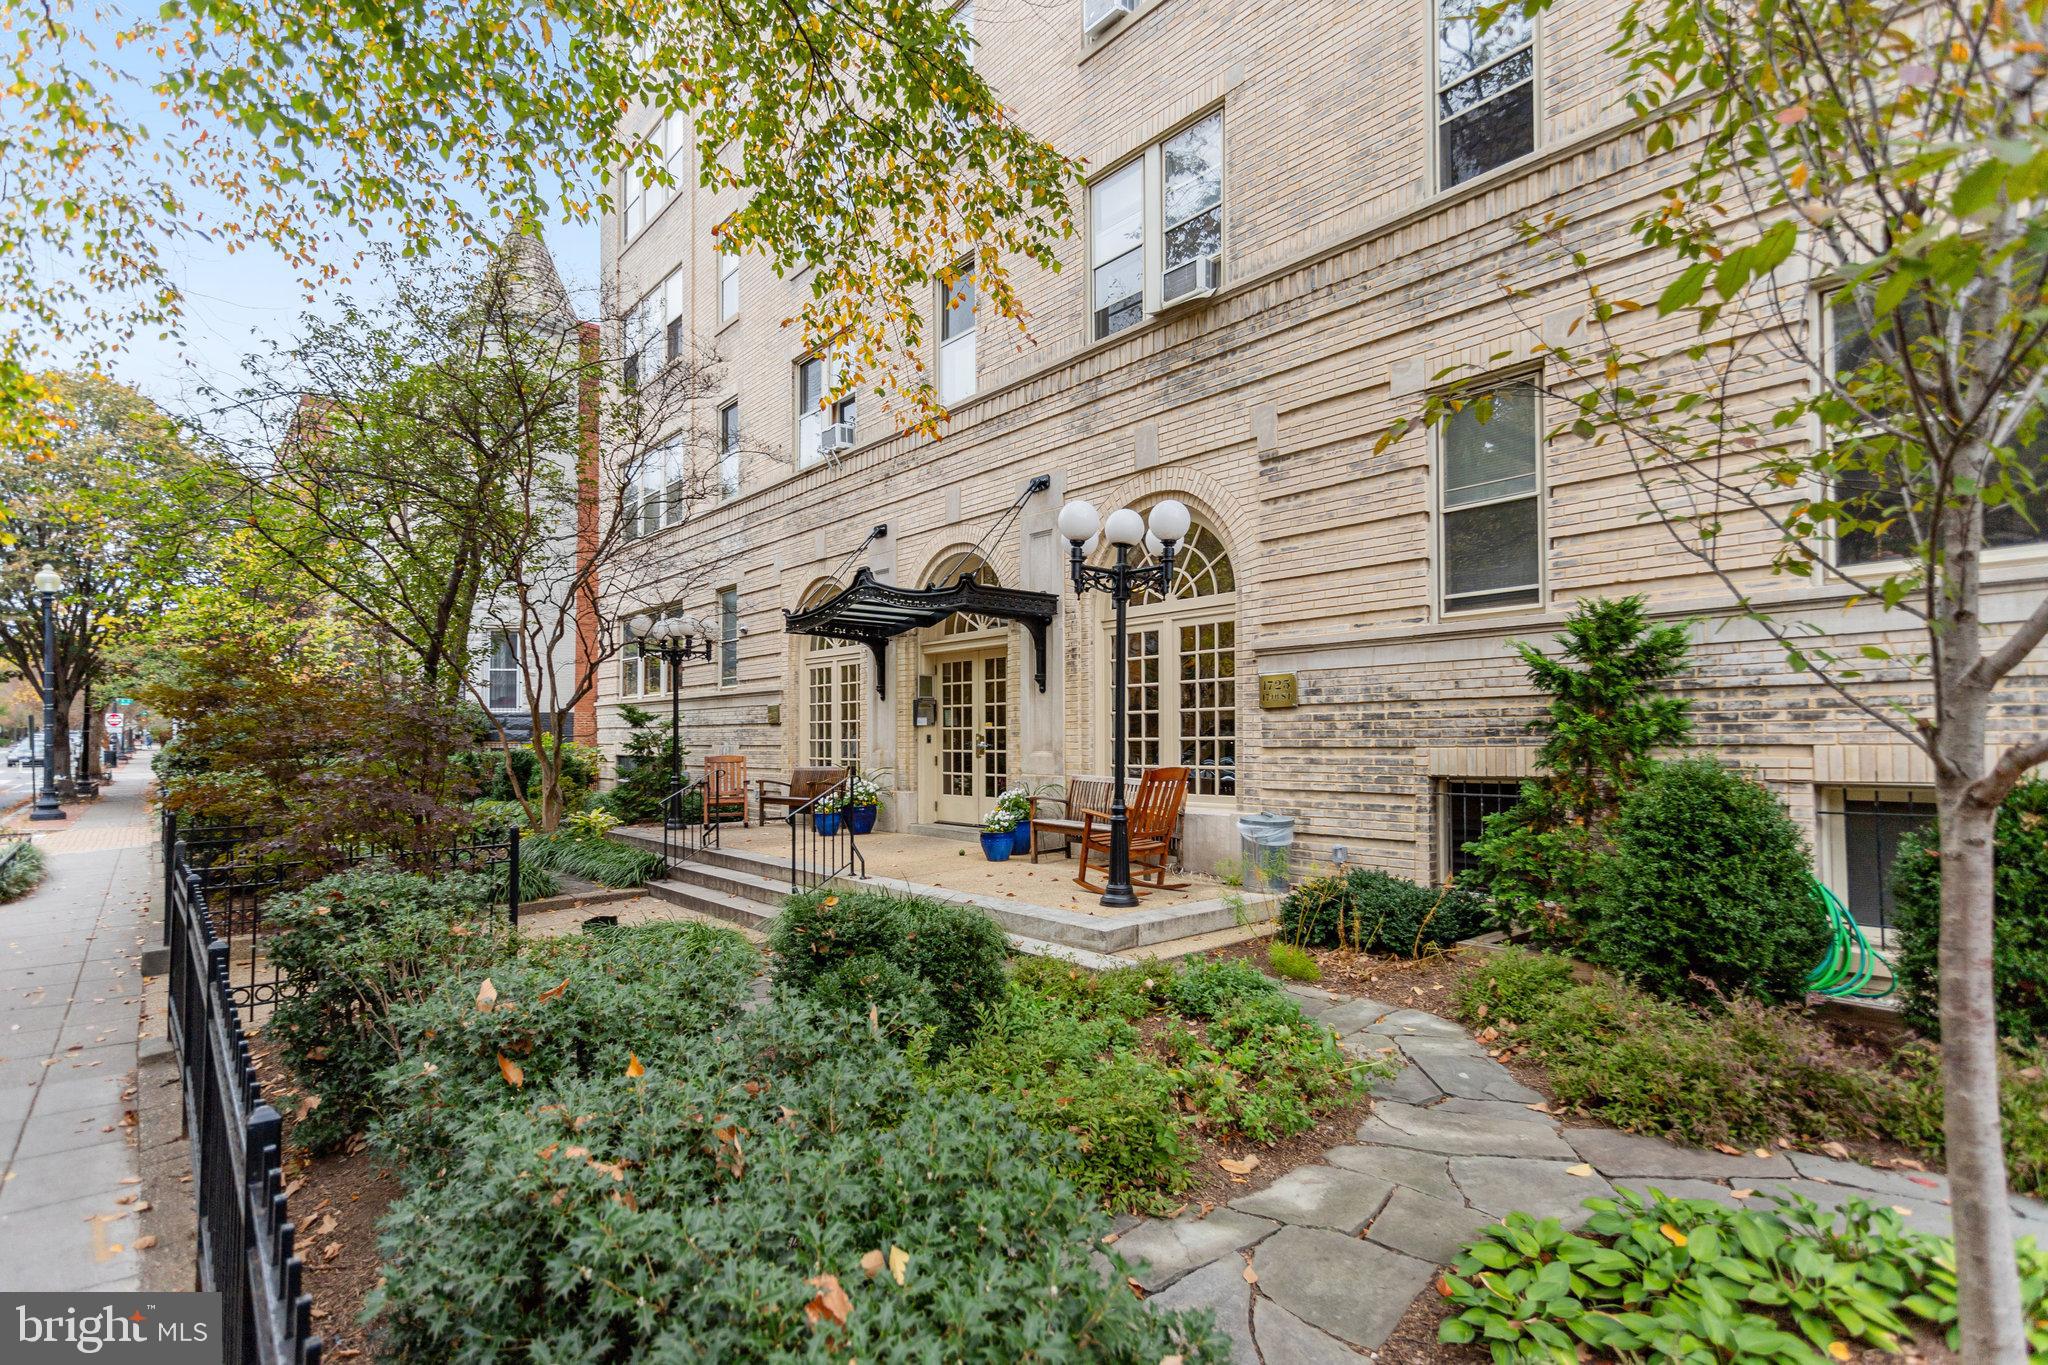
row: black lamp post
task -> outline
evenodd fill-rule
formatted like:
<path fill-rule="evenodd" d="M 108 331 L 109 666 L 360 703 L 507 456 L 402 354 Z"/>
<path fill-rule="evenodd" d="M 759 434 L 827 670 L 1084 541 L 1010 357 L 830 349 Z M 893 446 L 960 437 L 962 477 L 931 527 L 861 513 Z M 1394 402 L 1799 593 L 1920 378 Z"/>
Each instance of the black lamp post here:
<path fill-rule="evenodd" d="M 43 781 L 29 818 L 34 822 L 66 819 L 58 799 L 55 782 L 53 737 L 56 718 L 56 637 L 54 617 L 54 599 L 63 586 L 62 579 L 53 566 L 46 563 L 34 578 L 34 588 L 41 598 L 43 635 L 43 669 L 44 735 L 42 771 Z"/>
<path fill-rule="evenodd" d="M 1058 517 L 1058 530 L 1070 541 L 1072 578 L 1077 595 L 1092 588 L 1109 593 L 1116 613 L 1112 647 L 1112 778 L 1109 867 L 1101 906 L 1125 909 L 1139 904 L 1130 881 L 1129 841 L 1124 794 L 1126 759 L 1127 663 L 1126 608 L 1134 592 L 1150 586 L 1163 598 L 1171 592 L 1174 545 L 1186 535 L 1192 520 L 1185 505 L 1171 498 L 1152 507 L 1149 518 L 1125 507 L 1102 519 L 1092 504 L 1078 500 L 1065 504 Z M 1115 547 L 1115 564 L 1103 567 L 1089 566 L 1085 560 L 1098 542 L 1098 534 Z M 1150 562 L 1132 563 L 1132 550 L 1141 546 Z"/>
<path fill-rule="evenodd" d="M 668 677 L 671 703 L 671 778 L 670 801 L 677 800 L 683 787 L 682 747 L 680 741 L 680 663 L 695 660 L 710 661 L 713 656 L 712 628 L 700 619 L 689 617 L 654 618 L 643 616 L 631 619 L 628 630 L 644 656 L 652 653 L 663 660 Z M 680 823 L 681 810 L 670 811 L 665 800 L 663 818 Z"/>

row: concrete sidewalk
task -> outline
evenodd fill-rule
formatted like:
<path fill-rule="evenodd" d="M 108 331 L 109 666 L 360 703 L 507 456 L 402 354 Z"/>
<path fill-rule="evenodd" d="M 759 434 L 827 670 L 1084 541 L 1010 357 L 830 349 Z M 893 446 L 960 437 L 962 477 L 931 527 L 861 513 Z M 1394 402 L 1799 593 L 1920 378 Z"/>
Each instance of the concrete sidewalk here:
<path fill-rule="evenodd" d="M 31 826 L 48 860 L 44 883 L 24 899 L 0 907 L 0 1291 L 137 1289 L 141 1280 L 135 1216 L 141 1200 L 134 1126 L 138 1028 L 143 992 L 140 962 L 153 887 L 154 827 L 144 804 L 148 770 L 139 762 L 128 764 L 95 803 L 70 807 L 67 821 Z"/>

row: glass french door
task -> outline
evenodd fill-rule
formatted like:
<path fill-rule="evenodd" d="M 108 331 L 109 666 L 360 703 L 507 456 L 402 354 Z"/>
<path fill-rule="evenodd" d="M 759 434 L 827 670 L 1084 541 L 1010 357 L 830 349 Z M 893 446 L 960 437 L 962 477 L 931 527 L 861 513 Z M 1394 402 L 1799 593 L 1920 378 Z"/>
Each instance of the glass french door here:
<path fill-rule="evenodd" d="M 813 662 L 807 669 L 807 739 L 804 756 L 809 765 L 853 767 L 858 763 L 860 748 L 861 663 L 855 656 Z"/>
<path fill-rule="evenodd" d="M 934 819 L 946 823 L 978 823 L 1007 785 L 1008 723 L 1007 652 L 956 655 L 937 661 L 936 686 L 939 707 L 935 783 Z"/>

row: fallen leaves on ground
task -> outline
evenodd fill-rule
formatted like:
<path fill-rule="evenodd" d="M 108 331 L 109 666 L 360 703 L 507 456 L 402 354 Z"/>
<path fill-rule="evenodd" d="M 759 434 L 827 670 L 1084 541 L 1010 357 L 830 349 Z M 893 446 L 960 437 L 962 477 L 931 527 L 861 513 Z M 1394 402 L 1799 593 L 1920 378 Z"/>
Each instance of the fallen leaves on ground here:
<path fill-rule="evenodd" d="M 497 1059 L 502 1076 L 509 1085 L 516 1089 L 523 1088 L 524 1078 L 523 1068 L 508 1058 L 501 1052 L 497 1054 Z"/>
<path fill-rule="evenodd" d="M 1247 1175 L 1258 1168 L 1261 1163 L 1258 1154 L 1251 1154 L 1241 1159 L 1227 1158 L 1219 1158 L 1218 1165 L 1225 1171 L 1234 1175 Z"/>
<path fill-rule="evenodd" d="M 812 1325 L 827 1317 L 843 1327 L 853 1304 L 835 1276 L 827 1273 L 810 1278 L 807 1282 L 820 1292 L 805 1306 L 806 1318 Z"/>

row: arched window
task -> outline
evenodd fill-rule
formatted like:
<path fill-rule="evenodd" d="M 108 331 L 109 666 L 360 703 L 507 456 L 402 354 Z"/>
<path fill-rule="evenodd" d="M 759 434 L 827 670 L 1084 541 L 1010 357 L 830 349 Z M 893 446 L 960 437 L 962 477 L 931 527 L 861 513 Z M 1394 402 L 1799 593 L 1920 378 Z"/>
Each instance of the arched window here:
<path fill-rule="evenodd" d="M 1127 771 L 1132 777 L 1153 766 L 1184 766 L 1190 769 L 1190 792 L 1196 796 L 1235 797 L 1237 739 L 1234 571 L 1221 538 L 1198 523 L 1175 549 L 1175 573 L 1168 596 L 1149 591 L 1135 595 L 1127 611 L 1126 655 Z"/>
<path fill-rule="evenodd" d="M 804 765 L 852 767 L 859 760 L 865 650 L 858 644 L 820 636 L 800 637 L 803 661 L 800 673 L 804 722 L 802 755 Z M 819 585 L 802 600 L 800 611 L 815 607 L 840 591 L 840 585 L 828 582 Z"/>
<path fill-rule="evenodd" d="M 993 570 L 970 551 L 949 557 L 932 577 L 929 586 L 946 587 L 956 584 L 962 575 L 971 571 L 974 582 L 989 586 L 999 586 L 999 580 Z M 940 627 L 941 637 L 950 637 L 979 631 L 1004 629 L 1008 623 L 999 619 L 966 613 L 958 613 L 943 622 Z"/>

